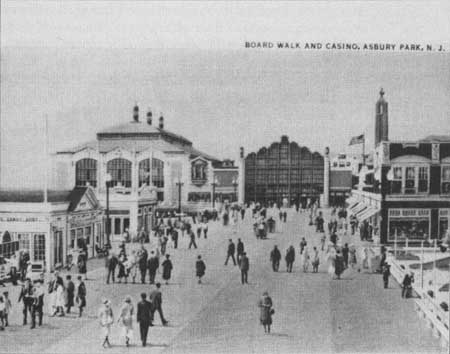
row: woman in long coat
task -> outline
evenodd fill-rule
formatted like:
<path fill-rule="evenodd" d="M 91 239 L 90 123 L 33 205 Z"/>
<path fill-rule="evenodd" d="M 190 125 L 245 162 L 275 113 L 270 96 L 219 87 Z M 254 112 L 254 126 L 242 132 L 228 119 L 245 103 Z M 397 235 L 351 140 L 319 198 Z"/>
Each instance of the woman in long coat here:
<path fill-rule="evenodd" d="M 342 255 L 340 251 L 338 251 L 335 258 L 335 273 L 337 277 L 337 279 L 340 279 L 340 277 L 344 270 L 344 260 Z"/>
<path fill-rule="evenodd" d="M 196 263 L 196 276 L 198 277 L 198 281 L 199 285 L 201 283 L 201 279 L 205 274 L 206 266 L 200 255 L 199 255 L 197 260 Z"/>
<path fill-rule="evenodd" d="M 269 296 L 267 291 L 265 292 L 264 292 L 262 297 L 259 301 L 258 305 L 260 309 L 260 321 L 264 328 L 265 333 L 270 333 L 270 327 L 272 323 L 272 307 L 273 305 L 272 300 Z"/>
<path fill-rule="evenodd" d="M 129 343 L 132 338 L 133 332 L 133 324 L 134 306 L 133 308 L 131 297 L 127 296 L 125 299 L 123 304 L 120 310 L 120 314 L 118 319 L 118 323 L 122 326 L 123 330 L 123 335 L 125 338 L 125 343 L 128 348 Z"/>
<path fill-rule="evenodd" d="M 83 275 L 85 280 L 87 280 L 87 253 L 84 252 L 86 251 L 81 251 L 79 255 L 77 260 L 78 270 L 79 274 Z"/>
<path fill-rule="evenodd" d="M 162 264 L 162 269 L 163 267 L 162 274 L 162 278 L 166 281 L 166 285 L 168 284 L 169 280 L 171 277 L 171 272 L 173 268 L 173 266 L 171 260 L 168 258 L 170 257 L 167 253 L 166 258 Z"/>

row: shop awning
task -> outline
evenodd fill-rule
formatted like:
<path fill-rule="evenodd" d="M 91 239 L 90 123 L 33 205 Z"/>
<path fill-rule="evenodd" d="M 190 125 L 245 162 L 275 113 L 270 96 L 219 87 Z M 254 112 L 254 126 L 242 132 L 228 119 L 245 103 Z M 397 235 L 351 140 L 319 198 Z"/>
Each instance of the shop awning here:
<path fill-rule="evenodd" d="M 350 197 L 346 199 L 346 203 L 348 206 L 348 208 L 350 208 L 357 203 L 357 199 L 353 196 L 350 196 Z"/>
<path fill-rule="evenodd" d="M 380 210 L 376 208 L 371 206 L 368 206 L 365 210 L 361 212 L 357 218 L 361 221 L 365 220 L 371 217 L 377 213 Z"/>
<path fill-rule="evenodd" d="M 362 206 L 363 207 L 359 208 L 359 209 L 355 214 L 356 218 L 359 220 L 361 220 L 361 215 L 362 215 L 368 210 L 369 206 L 362 203 L 361 202 Z"/>
<path fill-rule="evenodd" d="M 365 203 L 361 202 L 359 202 L 355 207 L 351 209 L 351 213 L 355 215 L 356 215 L 362 211 L 362 210 L 367 208 L 367 205 Z"/>

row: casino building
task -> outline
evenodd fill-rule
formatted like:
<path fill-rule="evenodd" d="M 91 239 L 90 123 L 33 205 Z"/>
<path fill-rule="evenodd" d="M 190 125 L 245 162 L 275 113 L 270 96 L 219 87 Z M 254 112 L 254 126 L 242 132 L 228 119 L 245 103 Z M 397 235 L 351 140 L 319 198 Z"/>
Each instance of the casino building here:
<path fill-rule="evenodd" d="M 55 182 L 57 189 L 67 189 L 76 186 L 91 186 L 104 209 L 109 206 L 110 223 L 109 228 L 114 239 L 128 229 L 132 235 L 142 229 L 147 231 L 151 230 L 156 212 L 177 211 L 179 206 L 186 213 L 212 208 L 213 200 L 219 203 L 225 200 L 237 202 L 238 167 L 230 160 L 224 161 L 196 149 L 191 141 L 166 129 L 163 116 L 159 116 L 158 125 L 154 124 L 151 110 L 147 112 L 145 121 L 139 120 L 139 106 L 134 106 L 132 119 L 125 123 L 98 132 L 96 140 L 57 153 L 54 160 Z"/>
<path fill-rule="evenodd" d="M 366 221 L 370 224 L 375 236 L 380 239 L 381 243 L 391 243 L 396 240 L 404 243 L 407 238 L 411 243 L 442 238 L 449 228 L 450 206 L 450 136 L 432 135 L 416 141 L 388 140 L 388 106 L 382 90 L 376 105 L 375 145 L 373 153 L 374 169 L 365 171 L 366 178 L 360 175 L 360 183 L 358 188 L 352 191 L 352 196 L 347 200 L 350 211 L 354 213 L 361 222 Z"/>

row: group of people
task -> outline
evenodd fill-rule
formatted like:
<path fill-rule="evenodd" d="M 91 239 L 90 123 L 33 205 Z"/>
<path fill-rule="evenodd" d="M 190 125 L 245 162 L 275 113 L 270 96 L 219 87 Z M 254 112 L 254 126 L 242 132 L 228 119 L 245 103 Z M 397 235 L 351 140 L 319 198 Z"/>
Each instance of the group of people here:
<path fill-rule="evenodd" d="M 168 321 L 164 316 L 162 308 L 162 299 L 161 284 L 156 282 L 156 288 L 150 292 L 147 300 L 147 293 L 141 293 L 141 300 L 137 304 L 137 312 L 135 310 L 131 296 L 126 296 L 120 308 L 117 323 L 122 327 L 122 334 L 126 346 L 128 347 L 133 338 L 133 332 L 135 320 L 139 324 L 140 336 L 142 346 L 146 347 L 149 328 L 153 326 L 155 312 L 158 312 L 163 326 L 168 326 Z M 101 329 L 102 346 L 105 348 L 111 347 L 111 343 L 110 339 L 111 333 L 111 329 L 115 321 L 114 313 L 112 307 L 111 300 L 104 299 L 98 312 L 98 318 Z"/>

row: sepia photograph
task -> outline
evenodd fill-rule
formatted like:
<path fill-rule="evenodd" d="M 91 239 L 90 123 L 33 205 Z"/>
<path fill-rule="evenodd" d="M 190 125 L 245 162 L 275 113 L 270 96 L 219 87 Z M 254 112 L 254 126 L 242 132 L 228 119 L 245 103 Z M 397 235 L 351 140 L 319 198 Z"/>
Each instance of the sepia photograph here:
<path fill-rule="evenodd" d="M 450 353 L 450 4 L 443 1 L 315 1 L 283 2 L 261 1 L 217 1 L 3 0 L 0 8 L 0 354 L 193 353 Z"/>

